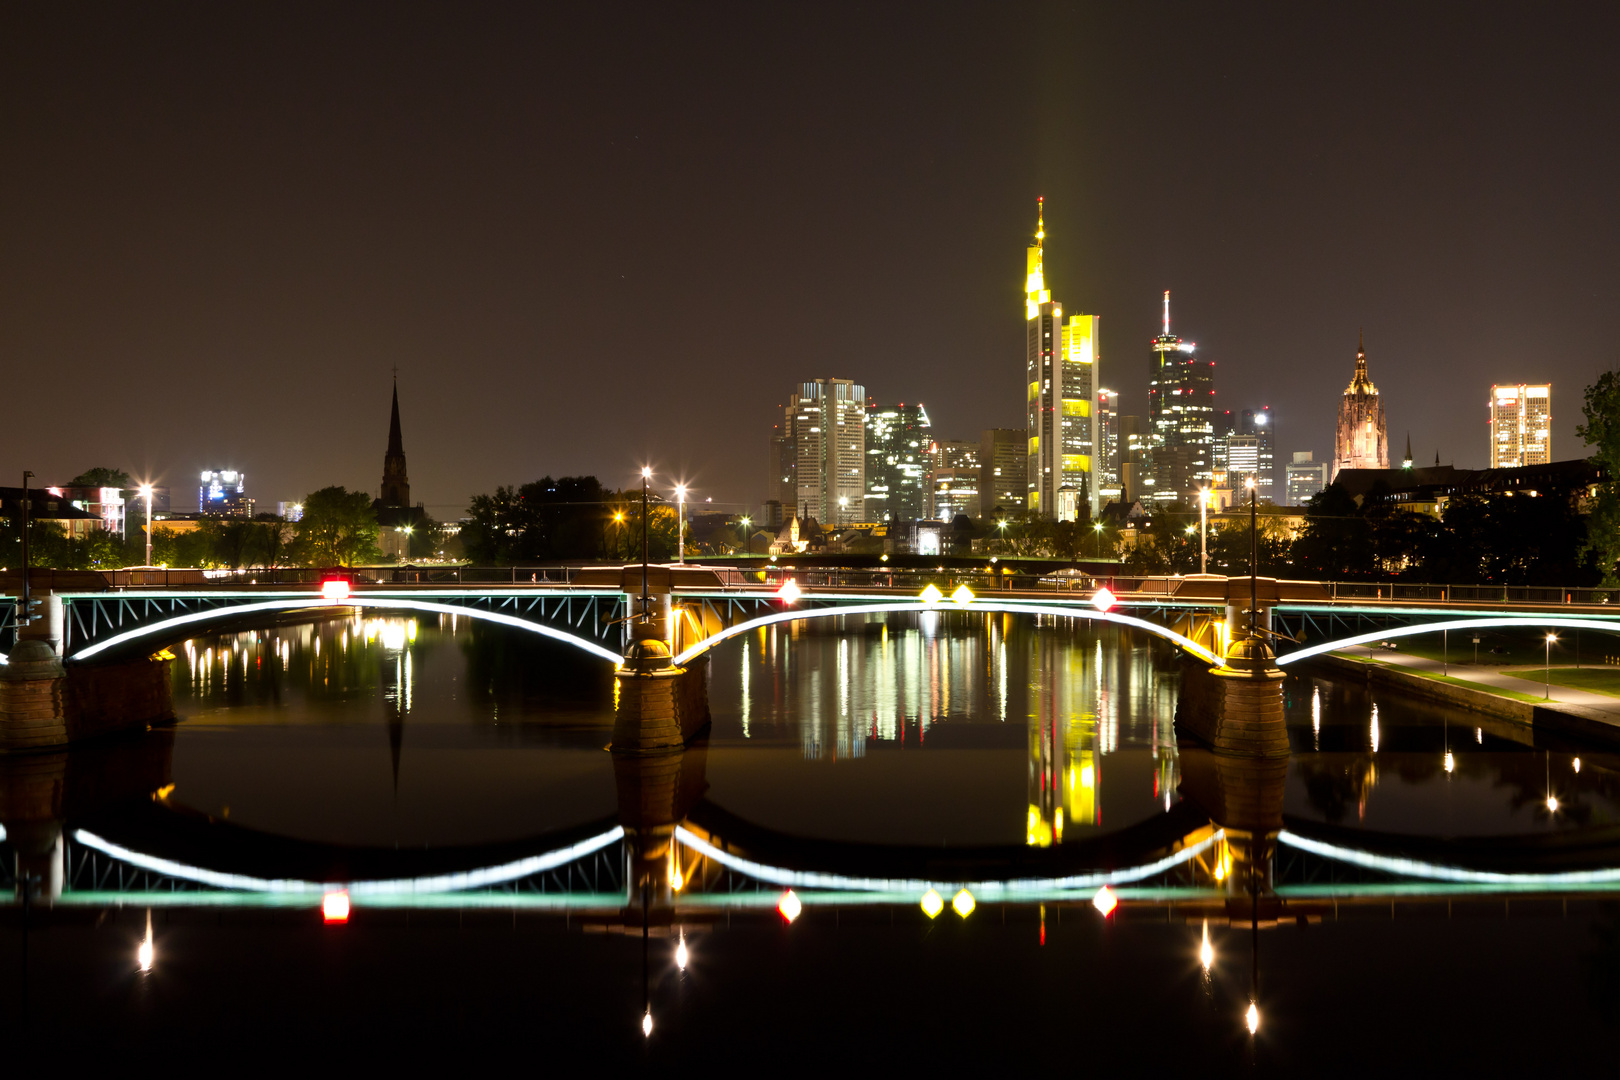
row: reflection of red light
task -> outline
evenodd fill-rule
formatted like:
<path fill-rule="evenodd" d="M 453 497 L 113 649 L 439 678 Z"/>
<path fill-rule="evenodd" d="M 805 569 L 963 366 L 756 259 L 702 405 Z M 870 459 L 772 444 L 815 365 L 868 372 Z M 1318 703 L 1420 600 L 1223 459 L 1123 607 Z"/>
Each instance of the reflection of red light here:
<path fill-rule="evenodd" d="M 1105 917 L 1110 916 L 1117 906 L 1117 899 L 1110 889 L 1104 884 L 1093 897 L 1093 906 Z"/>
<path fill-rule="evenodd" d="M 349 599 L 351 592 L 351 584 L 345 579 L 332 579 L 322 582 L 321 590 L 323 597 L 328 600 L 335 601 Z"/>
<path fill-rule="evenodd" d="M 331 924 L 342 924 L 348 921 L 350 913 L 350 898 L 348 893 L 343 890 L 325 893 L 322 903 L 322 910 L 324 922 Z"/>

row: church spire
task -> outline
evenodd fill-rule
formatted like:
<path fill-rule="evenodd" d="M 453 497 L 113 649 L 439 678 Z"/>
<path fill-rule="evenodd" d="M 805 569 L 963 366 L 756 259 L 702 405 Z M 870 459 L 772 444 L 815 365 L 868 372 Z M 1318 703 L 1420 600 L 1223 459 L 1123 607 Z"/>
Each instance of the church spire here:
<path fill-rule="evenodd" d="M 384 461 L 382 482 L 378 502 L 379 507 L 409 508 L 411 504 L 406 459 L 403 449 L 398 397 L 396 373 L 393 387 L 389 439 Z"/>

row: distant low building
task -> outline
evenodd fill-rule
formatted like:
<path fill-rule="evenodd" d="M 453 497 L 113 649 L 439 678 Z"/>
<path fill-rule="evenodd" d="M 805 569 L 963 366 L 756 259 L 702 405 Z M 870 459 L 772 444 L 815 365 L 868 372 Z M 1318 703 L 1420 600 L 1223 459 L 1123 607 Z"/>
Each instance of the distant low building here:
<path fill-rule="evenodd" d="M 1508 495 L 1530 497 L 1560 497 L 1584 502 L 1607 477 L 1589 458 L 1520 467 L 1468 470 L 1445 466 L 1391 469 L 1341 469 L 1331 486 L 1348 494 L 1360 505 L 1369 497 L 1382 498 L 1415 511 L 1441 515 L 1449 499 L 1470 495 Z"/>

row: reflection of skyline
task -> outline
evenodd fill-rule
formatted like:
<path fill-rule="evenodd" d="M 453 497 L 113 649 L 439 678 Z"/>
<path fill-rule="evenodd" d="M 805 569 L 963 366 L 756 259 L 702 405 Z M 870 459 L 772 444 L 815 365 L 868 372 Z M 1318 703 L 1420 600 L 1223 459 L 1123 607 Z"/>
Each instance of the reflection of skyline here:
<path fill-rule="evenodd" d="M 1102 828 L 1104 760 L 1125 745 L 1152 755 L 1151 795 L 1165 809 L 1175 801 L 1179 777 L 1173 727 L 1175 688 L 1152 644 L 1055 615 L 1032 621 L 1005 614 L 926 613 L 913 620 L 867 621 L 854 616 L 832 622 L 766 626 L 743 641 L 736 652 L 738 733 L 747 741 L 792 733 L 807 760 L 859 759 L 873 749 L 981 746 L 1023 747 L 1028 755 L 1028 841 L 1042 845 L 1062 840 L 1065 830 Z"/>

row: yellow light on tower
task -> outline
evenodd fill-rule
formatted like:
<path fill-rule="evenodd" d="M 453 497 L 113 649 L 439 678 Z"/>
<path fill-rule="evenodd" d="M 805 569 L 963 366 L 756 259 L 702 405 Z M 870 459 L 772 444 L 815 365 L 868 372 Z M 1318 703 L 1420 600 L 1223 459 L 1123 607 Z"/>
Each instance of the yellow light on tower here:
<path fill-rule="evenodd" d="M 952 906 L 959 916 L 965 919 L 972 913 L 976 906 L 975 900 L 970 892 L 965 888 L 959 891 L 953 899 Z"/>
<path fill-rule="evenodd" d="M 950 598 L 959 605 L 965 606 L 972 602 L 974 595 L 966 584 L 960 584 L 957 589 L 952 592 Z"/>
<path fill-rule="evenodd" d="M 935 584 L 929 584 L 920 594 L 920 599 L 927 604 L 936 604 L 945 596 Z"/>
<path fill-rule="evenodd" d="M 930 888 L 923 895 L 920 902 L 921 909 L 931 919 L 937 917 L 944 908 L 944 901 L 936 890 Z"/>

